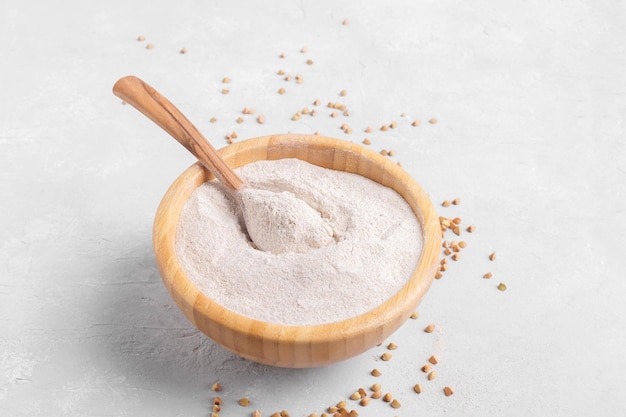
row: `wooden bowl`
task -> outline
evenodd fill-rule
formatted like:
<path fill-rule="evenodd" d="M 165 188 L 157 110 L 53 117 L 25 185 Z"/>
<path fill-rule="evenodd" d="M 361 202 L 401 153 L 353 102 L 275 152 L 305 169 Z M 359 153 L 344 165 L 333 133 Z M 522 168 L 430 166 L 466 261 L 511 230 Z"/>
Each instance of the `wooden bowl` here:
<path fill-rule="evenodd" d="M 195 189 L 213 176 L 198 163 L 187 169 L 171 186 L 160 203 L 154 223 L 153 240 L 157 263 L 167 290 L 187 318 L 200 330 L 223 347 L 247 359 L 269 365 L 298 368 L 326 365 L 355 356 L 382 342 L 400 326 L 414 311 L 429 287 L 437 270 L 441 243 L 441 232 L 438 217 L 428 197 L 417 183 L 399 166 L 381 155 L 356 144 L 326 137 L 309 135 L 284 134 L 261 137 L 240 142 L 218 150 L 222 157 L 234 168 L 259 160 L 273 160 L 285 158 L 297 158 L 322 167 L 359 174 L 397 191 L 412 207 L 422 226 L 424 241 L 423 250 L 412 276 L 404 287 L 384 303 L 365 313 L 339 322 L 305 326 L 291 326 L 269 323 L 243 316 L 221 306 L 199 291 L 185 275 L 177 258 L 175 248 L 177 224 L 184 205 Z"/>

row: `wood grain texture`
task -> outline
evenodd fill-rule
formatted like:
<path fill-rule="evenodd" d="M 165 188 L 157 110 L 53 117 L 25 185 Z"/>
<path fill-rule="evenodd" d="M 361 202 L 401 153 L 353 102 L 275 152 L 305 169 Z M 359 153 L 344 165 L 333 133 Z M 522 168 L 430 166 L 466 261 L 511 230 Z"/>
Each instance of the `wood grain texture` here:
<path fill-rule="evenodd" d="M 413 313 L 430 286 L 438 266 L 441 232 L 438 217 L 428 197 L 417 183 L 401 168 L 386 158 L 357 144 L 320 136 L 287 134 L 259 137 L 231 145 L 218 151 L 227 163 L 236 168 L 257 160 L 265 159 L 298 158 L 322 167 L 359 174 L 397 191 L 410 204 L 422 225 L 424 245 L 418 264 L 407 284 L 398 292 L 384 303 L 362 315 L 339 322 L 309 326 L 287 326 L 263 322 L 242 316 L 224 308 L 199 291 L 184 274 L 175 254 L 176 227 L 182 208 L 191 194 L 200 184 L 214 177 L 198 164 L 191 166 L 174 182 L 165 195 L 156 213 L 153 238 L 157 262 L 166 287 L 181 310 L 194 325 L 217 343 L 245 358 L 265 364 L 284 367 L 312 367 L 330 364 L 360 354 L 386 339 Z"/>
<path fill-rule="evenodd" d="M 199 160 L 215 176 L 232 191 L 241 190 L 245 185 L 243 181 L 217 154 L 215 149 L 179 109 L 152 87 L 140 79 L 134 76 L 127 76 L 118 80 L 113 87 L 114 94 L 140 111 L 172 136 Z"/>

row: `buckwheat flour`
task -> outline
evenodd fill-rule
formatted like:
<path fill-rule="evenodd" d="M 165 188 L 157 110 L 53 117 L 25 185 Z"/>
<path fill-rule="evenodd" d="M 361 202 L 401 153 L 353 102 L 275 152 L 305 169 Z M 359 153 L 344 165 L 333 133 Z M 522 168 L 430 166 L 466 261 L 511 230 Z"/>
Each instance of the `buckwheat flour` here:
<path fill-rule="evenodd" d="M 333 231 L 328 219 L 324 219 L 317 211 L 288 191 L 276 192 L 248 187 L 241 191 L 242 203 L 242 212 L 248 234 L 257 248 L 277 254 L 288 252 L 296 252 L 300 253 L 326 246 L 333 241 Z"/>
<path fill-rule="evenodd" d="M 288 191 L 318 211 L 332 231 L 334 240 L 329 245 L 303 253 L 289 252 L 277 254 L 256 249 L 246 233 L 240 213 L 223 186 L 215 181 L 204 183 L 194 192 L 182 211 L 177 230 L 176 252 L 183 269 L 191 281 L 211 299 L 234 312 L 256 319 L 285 325 L 309 325 L 339 321 L 364 313 L 383 302 L 395 293 L 407 282 L 416 266 L 422 249 L 423 239 L 420 224 L 407 202 L 393 190 L 358 175 L 321 168 L 296 159 L 284 159 L 275 161 L 256 161 L 236 170 L 251 187 L 277 192 Z"/>

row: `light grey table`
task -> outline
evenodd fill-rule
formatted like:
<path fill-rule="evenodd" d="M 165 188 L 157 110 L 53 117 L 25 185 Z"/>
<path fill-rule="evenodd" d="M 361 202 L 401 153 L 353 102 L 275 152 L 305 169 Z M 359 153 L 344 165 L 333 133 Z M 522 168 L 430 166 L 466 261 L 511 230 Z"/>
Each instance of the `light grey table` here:
<path fill-rule="evenodd" d="M 623 416 L 626 412 L 624 257 L 620 237 L 625 228 L 626 7 L 623 2 L 543 2 L 362 1 L 342 2 L 162 1 L 56 2 L 3 0 L 0 9 L 0 415 L 7 416 L 209 416 L 213 382 L 222 383 L 223 416 L 249 416 L 257 408 L 266 416 L 286 408 L 293 417 L 317 412 L 378 381 L 402 402 L 400 410 L 375 400 L 367 408 L 350 403 L 362 416 Z M 275 369 L 241 360 L 215 345 L 191 326 L 172 302 L 160 280 L 151 248 L 151 224 L 156 207 L 169 184 L 194 161 L 180 146 L 110 92 L 114 81 L 125 74 L 139 75 L 173 100 L 218 147 L 225 146 L 225 134 L 235 131 L 240 139 L 281 132 L 320 133 L 357 142 L 370 137 L 373 150 L 395 149 L 395 159 L 427 190 L 442 216 L 458 216 L 477 227 L 459 261 L 451 263 L 443 278 L 435 282 L 421 305 L 419 319 L 408 321 L 390 340 L 399 346 L 390 362 L 379 361 L 384 345 L 338 365 L 306 370 Z M 437 378 L 429 382 L 419 369 L 431 354 L 438 355 Z M 315 117 L 290 118 L 317 98 L 322 102 Z M 331 119 L 328 101 L 345 103 L 352 114 Z M 245 106 L 267 117 L 262 126 L 247 115 L 243 124 L 235 123 Z M 301 85 L 277 75 L 280 69 L 304 79 Z M 461 205 L 443 209 L 442 200 L 460 197 Z M 398 127 L 382 133 L 378 127 L 394 121 Z M 253 402 L 245 409 L 236 403 L 244 395 Z M 432 321 L 438 330 L 428 335 L 421 330 Z M 410 389 L 419 381 L 425 390 L 419 396 Z M 375 366 L 384 373 L 377 379 L 368 374 Z M 353 127 L 350 135 L 338 128 L 343 122 Z M 443 386 L 453 387 L 454 396 L 443 396 Z M 500 281 L 509 287 L 504 293 L 495 288 Z M 494 250 L 499 257 L 492 263 L 486 257 Z"/>

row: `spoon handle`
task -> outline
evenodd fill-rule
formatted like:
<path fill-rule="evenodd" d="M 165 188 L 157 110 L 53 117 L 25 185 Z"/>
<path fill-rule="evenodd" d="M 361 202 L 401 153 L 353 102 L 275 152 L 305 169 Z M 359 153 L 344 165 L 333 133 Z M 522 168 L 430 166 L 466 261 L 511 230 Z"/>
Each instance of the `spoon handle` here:
<path fill-rule="evenodd" d="M 193 124 L 171 102 L 152 87 L 140 79 L 134 76 L 127 76 L 118 80 L 113 87 L 113 93 L 120 98 L 140 111 L 172 136 L 190 152 L 221 182 L 233 191 L 240 191 L 245 185 L 243 181 L 224 161 L 217 153 L 215 149 Z"/>

